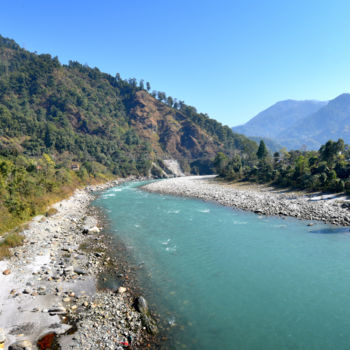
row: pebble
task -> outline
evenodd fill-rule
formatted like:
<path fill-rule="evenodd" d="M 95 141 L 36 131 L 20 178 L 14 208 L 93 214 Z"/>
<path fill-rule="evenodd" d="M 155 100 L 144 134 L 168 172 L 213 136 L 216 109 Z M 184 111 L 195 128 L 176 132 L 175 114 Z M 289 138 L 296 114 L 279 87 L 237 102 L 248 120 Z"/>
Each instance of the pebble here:
<path fill-rule="evenodd" d="M 3 271 L 3 275 L 7 275 L 11 274 L 11 270 L 9 269 L 7 269 Z"/>
<path fill-rule="evenodd" d="M 126 292 L 127 290 L 128 289 L 122 286 L 119 287 L 117 292 L 120 294 L 122 294 Z"/>

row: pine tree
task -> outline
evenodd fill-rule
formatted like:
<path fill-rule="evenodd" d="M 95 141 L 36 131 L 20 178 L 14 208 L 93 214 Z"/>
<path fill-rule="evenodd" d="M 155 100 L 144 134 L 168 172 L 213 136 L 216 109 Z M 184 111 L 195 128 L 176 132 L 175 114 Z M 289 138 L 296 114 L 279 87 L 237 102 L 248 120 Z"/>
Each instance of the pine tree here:
<path fill-rule="evenodd" d="M 258 150 L 256 154 L 259 160 L 260 159 L 266 158 L 267 154 L 268 156 L 268 151 L 265 144 L 263 140 L 261 140 L 259 146 Z"/>

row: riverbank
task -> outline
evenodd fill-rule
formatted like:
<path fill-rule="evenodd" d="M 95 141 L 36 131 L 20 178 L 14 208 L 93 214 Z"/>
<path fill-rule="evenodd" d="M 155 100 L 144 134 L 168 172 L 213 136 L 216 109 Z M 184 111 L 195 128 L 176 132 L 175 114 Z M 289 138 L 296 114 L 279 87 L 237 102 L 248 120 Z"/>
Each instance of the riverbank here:
<path fill-rule="evenodd" d="M 203 200 L 214 201 L 222 205 L 253 212 L 264 215 L 283 216 L 290 216 L 300 219 L 321 221 L 335 225 L 350 226 L 350 202 L 349 197 L 333 195 L 313 194 L 308 194 L 297 192 L 293 192 L 260 185 L 235 183 L 231 184 L 216 180 L 214 176 L 188 176 L 190 177 L 174 178 L 160 181 L 149 184 L 143 187 L 146 191 L 181 196 L 198 198 Z"/>
<path fill-rule="evenodd" d="M 12 258 L 0 261 L 0 305 L 1 309 L 0 320 L 0 342 L 4 340 L 5 349 L 12 344 L 22 343 L 22 349 L 48 348 L 48 343 L 52 349 L 121 349 L 126 348 L 141 349 L 145 345 L 146 335 L 141 313 L 136 310 L 133 305 L 135 301 L 131 285 L 122 285 L 117 281 L 117 289 L 98 289 L 98 280 L 105 271 L 113 270 L 117 274 L 118 260 L 109 253 L 110 244 L 108 235 L 104 234 L 102 225 L 98 218 L 98 213 L 89 205 L 95 197 L 95 192 L 118 185 L 117 181 L 76 191 L 70 198 L 57 203 L 53 207 L 57 212 L 51 216 L 36 216 L 22 233 L 25 237 L 23 245 L 14 249 Z"/>

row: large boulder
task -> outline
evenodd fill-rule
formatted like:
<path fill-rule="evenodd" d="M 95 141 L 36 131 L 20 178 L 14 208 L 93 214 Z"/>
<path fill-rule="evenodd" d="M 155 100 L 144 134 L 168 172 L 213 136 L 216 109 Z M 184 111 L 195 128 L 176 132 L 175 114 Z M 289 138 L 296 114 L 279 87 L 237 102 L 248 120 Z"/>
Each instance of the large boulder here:
<path fill-rule="evenodd" d="M 136 300 L 135 304 L 136 306 L 137 311 L 138 311 L 142 314 L 149 314 L 149 310 L 147 301 L 146 300 L 143 296 L 139 296 Z"/>
<path fill-rule="evenodd" d="M 135 306 L 137 310 L 141 313 L 141 318 L 143 325 L 150 334 L 154 335 L 158 333 L 158 329 L 156 321 L 153 319 L 150 313 L 147 301 L 146 300 L 143 296 L 139 296 L 135 301 Z"/>

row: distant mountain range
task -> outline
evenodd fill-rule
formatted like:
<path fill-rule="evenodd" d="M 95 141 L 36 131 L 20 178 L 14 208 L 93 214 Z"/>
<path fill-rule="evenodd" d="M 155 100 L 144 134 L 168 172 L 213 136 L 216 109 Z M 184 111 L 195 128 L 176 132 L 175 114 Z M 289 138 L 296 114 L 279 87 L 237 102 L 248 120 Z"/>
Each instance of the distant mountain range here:
<path fill-rule="evenodd" d="M 330 139 L 335 140 L 342 138 L 346 143 L 350 144 L 350 94 L 345 93 L 330 101 L 313 101 L 309 100 L 303 101 L 288 100 L 278 102 L 267 109 L 263 111 L 243 125 L 231 128 L 236 132 L 243 134 L 256 141 L 260 138 L 266 139 L 270 145 L 270 149 L 275 150 L 279 147 L 283 146 L 289 149 L 298 149 L 302 148 L 313 149 L 317 149 Z"/>

